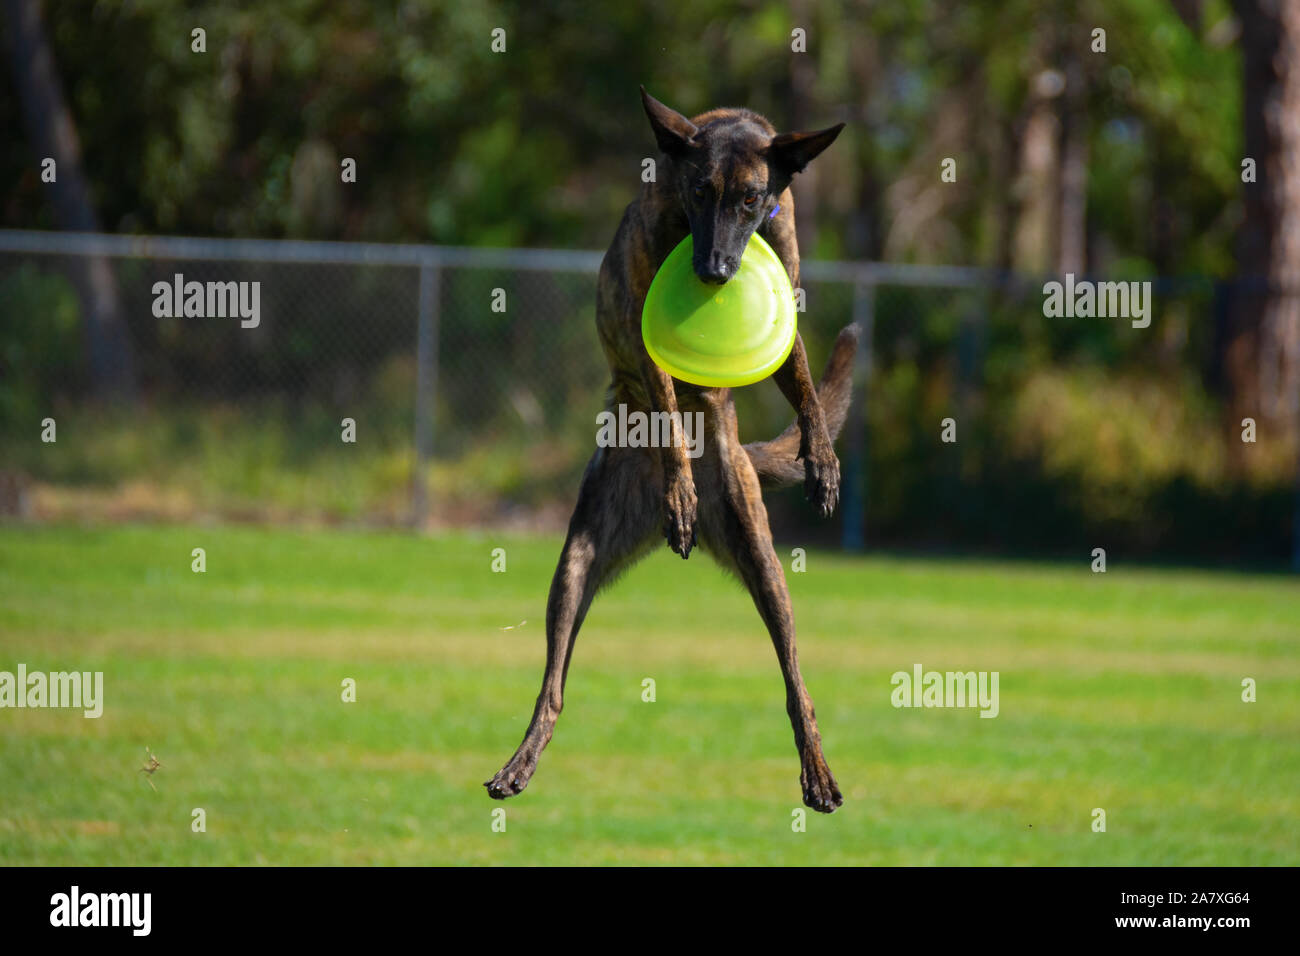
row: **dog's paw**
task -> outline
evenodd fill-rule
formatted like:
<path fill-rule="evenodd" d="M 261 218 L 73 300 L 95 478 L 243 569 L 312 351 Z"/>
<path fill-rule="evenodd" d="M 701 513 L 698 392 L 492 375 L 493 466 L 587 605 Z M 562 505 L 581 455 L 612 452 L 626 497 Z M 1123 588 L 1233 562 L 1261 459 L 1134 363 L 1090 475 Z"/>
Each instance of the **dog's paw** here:
<path fill-rule="evenodd" d="M 842 805 L 843 799 L 834 777 L 824 760 L 804 762 L 800 775 L 804 804 L 818 812 L 829 814 Z"/>
<path fill-rule="evenodd" d="M 821 454 L 805 456 L 805 491 L 807 498 L 819 511 L 823 517 L 829 516 L 834 510 L 838 502 L 840 490 L 840 468 L 838 460 L 833 451 L 828 451 Z"/>
<path fill-rule="evenodd" d="M 501 800 L 517 795 L 525 789 L 536 767 L 535 761 L 513 759 L 490 780 L 484 783 L 491 798 Z"/>
<path fill-rule="evenodd" d="M 693 481 L 689 475 L 685 474 L 670 482 L 665 500 L 665 517 L 663 531 L 668 540 L 669 548 L 686 559 L 696 542 L 697 495 Z"/>

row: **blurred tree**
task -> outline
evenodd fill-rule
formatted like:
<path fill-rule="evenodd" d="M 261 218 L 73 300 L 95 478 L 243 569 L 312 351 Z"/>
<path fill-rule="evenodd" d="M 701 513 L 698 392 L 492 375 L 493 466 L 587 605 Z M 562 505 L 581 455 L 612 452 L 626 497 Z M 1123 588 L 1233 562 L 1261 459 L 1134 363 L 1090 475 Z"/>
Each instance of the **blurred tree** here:
<path fill-rule="evenodd" d="M 1049 271 L 1231 273 L 1241 145 L 1241 74 L 1226 0 L 1176 4 L 1166 0 L 1007 0 L 994 6 L 939 0 L 924 5 L 842 0 L 666 0 L 593 9 L 579 0 L 454 2 L 450 0 L 287 0 L 275 6 L 46 0 L 69 111 L 78 117 L 90 193 L 110 231 L 424 241 L 459 244 L 603 247 L 639 186 L 641 162 L 653 145 L 636 93 L 638 83 L 687 114 L 728 103 L 758 109 L 782 129 L 849 122 L 835 146 L 795 183 L 807 258 L 861 255 Z M 55 224 L 49 195 L 11 151 L 0 155 L 0 198 L 6 222 L 33 228 Z M 0 95 L 0 125 L 18 124 L 17 97 Z M 206 29 L 207 53 L 191 51 L 191 29 Z M 1105 53 L 1090 47 L 1095 25 L 1108 30 Z M 944 158 L 956 160 L 957 182 L 939 180 Z M 355 159 L 356 182 L 342 182 L 337 165 Z M 794 29 L 804 30 L 806 52 L 791 50 Z M 505 30 L 505 51 L 492 50 L 495 29 Z"/>
<path fill-rule="evenodd" d="M 1293 441 L 1300 441 L 1300 163 L 1300 4 L 1283 0 L 1235 0 L 1242 31 L 1243 113 L 1245 120 L 1245 156 L 1256 161 L 1257 181 L 1242 184 L 1244 216 L 1237 242 L 1238 268 L 1249 284 L 1233 297 L 1225 364 L 1231 389 L 1230 425 L 1248 416 L 1290 431 Z"/>
<path fill-rule="evenodd" d="M 1153 261 L 1153 253 L 1187 271 L 1224 273 L 1231 267 L 1230 222 L 1240 109 L 1235 49 L 1204 43 L 1168 0 L 1012 0 L 980 8 L 954 0 L 922 5 L 846 0 L 675 0 L 592 9 L 578 0 L 453 2 L 449 0 L 289 0 L 271 7 L 46 0 L 70 111 L 78 117 L 92 195 L 111 231 L 410 240 L 492 245 L 603 246 L 632 195 L 651 142 L 636 94 L 638 83 L 687 114 L 722 105 L 750 105 L 783 129 L 849 122 L 841 140 L 796 185 L 808 257 L 885 253 L 900 259 L 996 264 L 1011 257 L 1007 242 L 1019 234 L 1017 262 L 1032 266 L 1030 250 L 1051 252 L 1040 268 L 1056 267 L 1064 230 L 1070 259 L 1106 269 L 1115 260 Z M 6 219 L 30 227 L 50 222 L 46 196 L 8 155 L 0 157 Z M 1107 53 L 1090 51 L 1088 31 L 1094 22 L 1109 27 Z M 355 158 L 358 180 L 344 184 L 326 165 Z M 957 159 L 958 181 L 939 190 L 939 160 Z M 207 31 L 207 53 L 191 52 L 190 30 Z M 0 124 L 18 120 L 10 99 L 0 95 Z M 1219 19 L 1224 0 L 1205 0 L 1206 22 Z M 806 53 L 790 49 L 794 29 L 805 31 Z M 492 50 L 492 30 L 505 30 L 505 52 Z M 1168 228 L 1152 230 L 1157 205 Z"/>
<path fill-rule="evenodd" d="M 41 169 L 41 188 L 48 189 L 58 225 L 65 230 L 95 232 L 101 231 L 82 164 L 80 143 L 74 119 L 66 103 L 42 19 L 39 0 L 4 0 L 8 52 L 30 148 L 29 168 Z M 102 395 L 128 399 L 135 394 L 135 366 L 131 344 L 122 315 L 117 285 L 108 261 L 101 257 L 72 257 L 66 265 L 80 300 L 84 350 L 93 388 Z M 55 165 L 47 171 L 41 166 L 51 159 Z"/>

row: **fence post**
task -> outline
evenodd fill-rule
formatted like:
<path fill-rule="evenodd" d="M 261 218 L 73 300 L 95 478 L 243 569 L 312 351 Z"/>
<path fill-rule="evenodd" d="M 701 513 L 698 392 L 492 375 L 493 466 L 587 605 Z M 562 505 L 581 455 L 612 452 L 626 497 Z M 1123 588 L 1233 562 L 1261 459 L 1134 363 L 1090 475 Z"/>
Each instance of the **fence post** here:
<path fill-rule="evenodd" d="M 434 401 L 437 389 L 441 270 L 436 258 L 431 257 L 422 261 L 419 267 L 419 282 L 416 366 L 416 387 L 414 417 L 414 455 L 411 494 L 411 525 L 418 530 L 423 528 L 428 516 L 427 468 L 432 451 L 434 420 Z"/>
<path fill-rule="evenodd" d="M 1300 449 L 1298 449 L 1295 469 L 1294 488 L 1294 501 L 1292 547 L 1292 570 L 1300 574 Z M 1297 421 L 1297 433 L 1300 433 L 1300 421 Z"/>
<path fill-rule="evenodd" d="M 975 445 L 976 431 L 974 427 L 982 412 L 983 369 L 986 331 L 987 290 L 981 286 L 970 291 L 971 299 L 962 310 L 957 341 L 958 365 L 958 382 L 954 417 L 958 417 L 961 440 L 946 457 L 950 463 L 944 472 L 944 495 L 957 520 L 956 537 L 982 533 L 974 525 L 983 512 L 969 490 L 963 487 L 962 475 L 963 467 Z"/>
<path fill-rule="evenodd" d="M 842 546 L 845 551 L 860 552 L 865 548 L 865 507 L 868 479 L 867 458 L 869 448 L 866 409 L 867 394 L 873 361 L 875 278 L 869 266 L 863 266 L 855 282 L 853 304 L 853 320 L 860 336 L 853 369 L 851 399 L 847 422 L 848 446 L 843 485 L 842 514 Z"/>

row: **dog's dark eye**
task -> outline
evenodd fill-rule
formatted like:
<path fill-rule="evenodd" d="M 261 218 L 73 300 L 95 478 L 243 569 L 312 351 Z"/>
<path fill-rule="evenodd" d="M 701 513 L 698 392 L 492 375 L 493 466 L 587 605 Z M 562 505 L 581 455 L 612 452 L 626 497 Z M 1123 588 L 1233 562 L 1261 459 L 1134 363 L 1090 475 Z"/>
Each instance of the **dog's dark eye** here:
<path fill-rule="evenodd" d="M 746 195 L 743 201 L 745 206 L 753 206 L 759 198 L 757 194 L 753 193 Z"/>
<path fill-rule="evenodd" d="M 699 184 L 695 184 L 692 189 L 693 196 L 698 199 L 703 198 L 704 194 L 704 187 Z"/>

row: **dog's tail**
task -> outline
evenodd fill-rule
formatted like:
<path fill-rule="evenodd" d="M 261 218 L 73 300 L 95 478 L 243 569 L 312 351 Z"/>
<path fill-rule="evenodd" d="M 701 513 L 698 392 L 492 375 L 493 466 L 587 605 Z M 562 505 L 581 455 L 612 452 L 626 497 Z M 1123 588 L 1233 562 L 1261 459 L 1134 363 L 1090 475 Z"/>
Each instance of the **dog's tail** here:
<path fill-rule="evenodd" d="M 848 325 L 839 333 L 818 386 L 818 397 L 831 439 L 835 439 L 843 426 L 851 400 L 853 364 L 858 343 L 857 325 Z M 804 467 L 798 456 L 801 440 L 797 419 L 775 439 L 743 445 L 764 487 L 778 487 L 802 482 L 805 476 Z"/>

